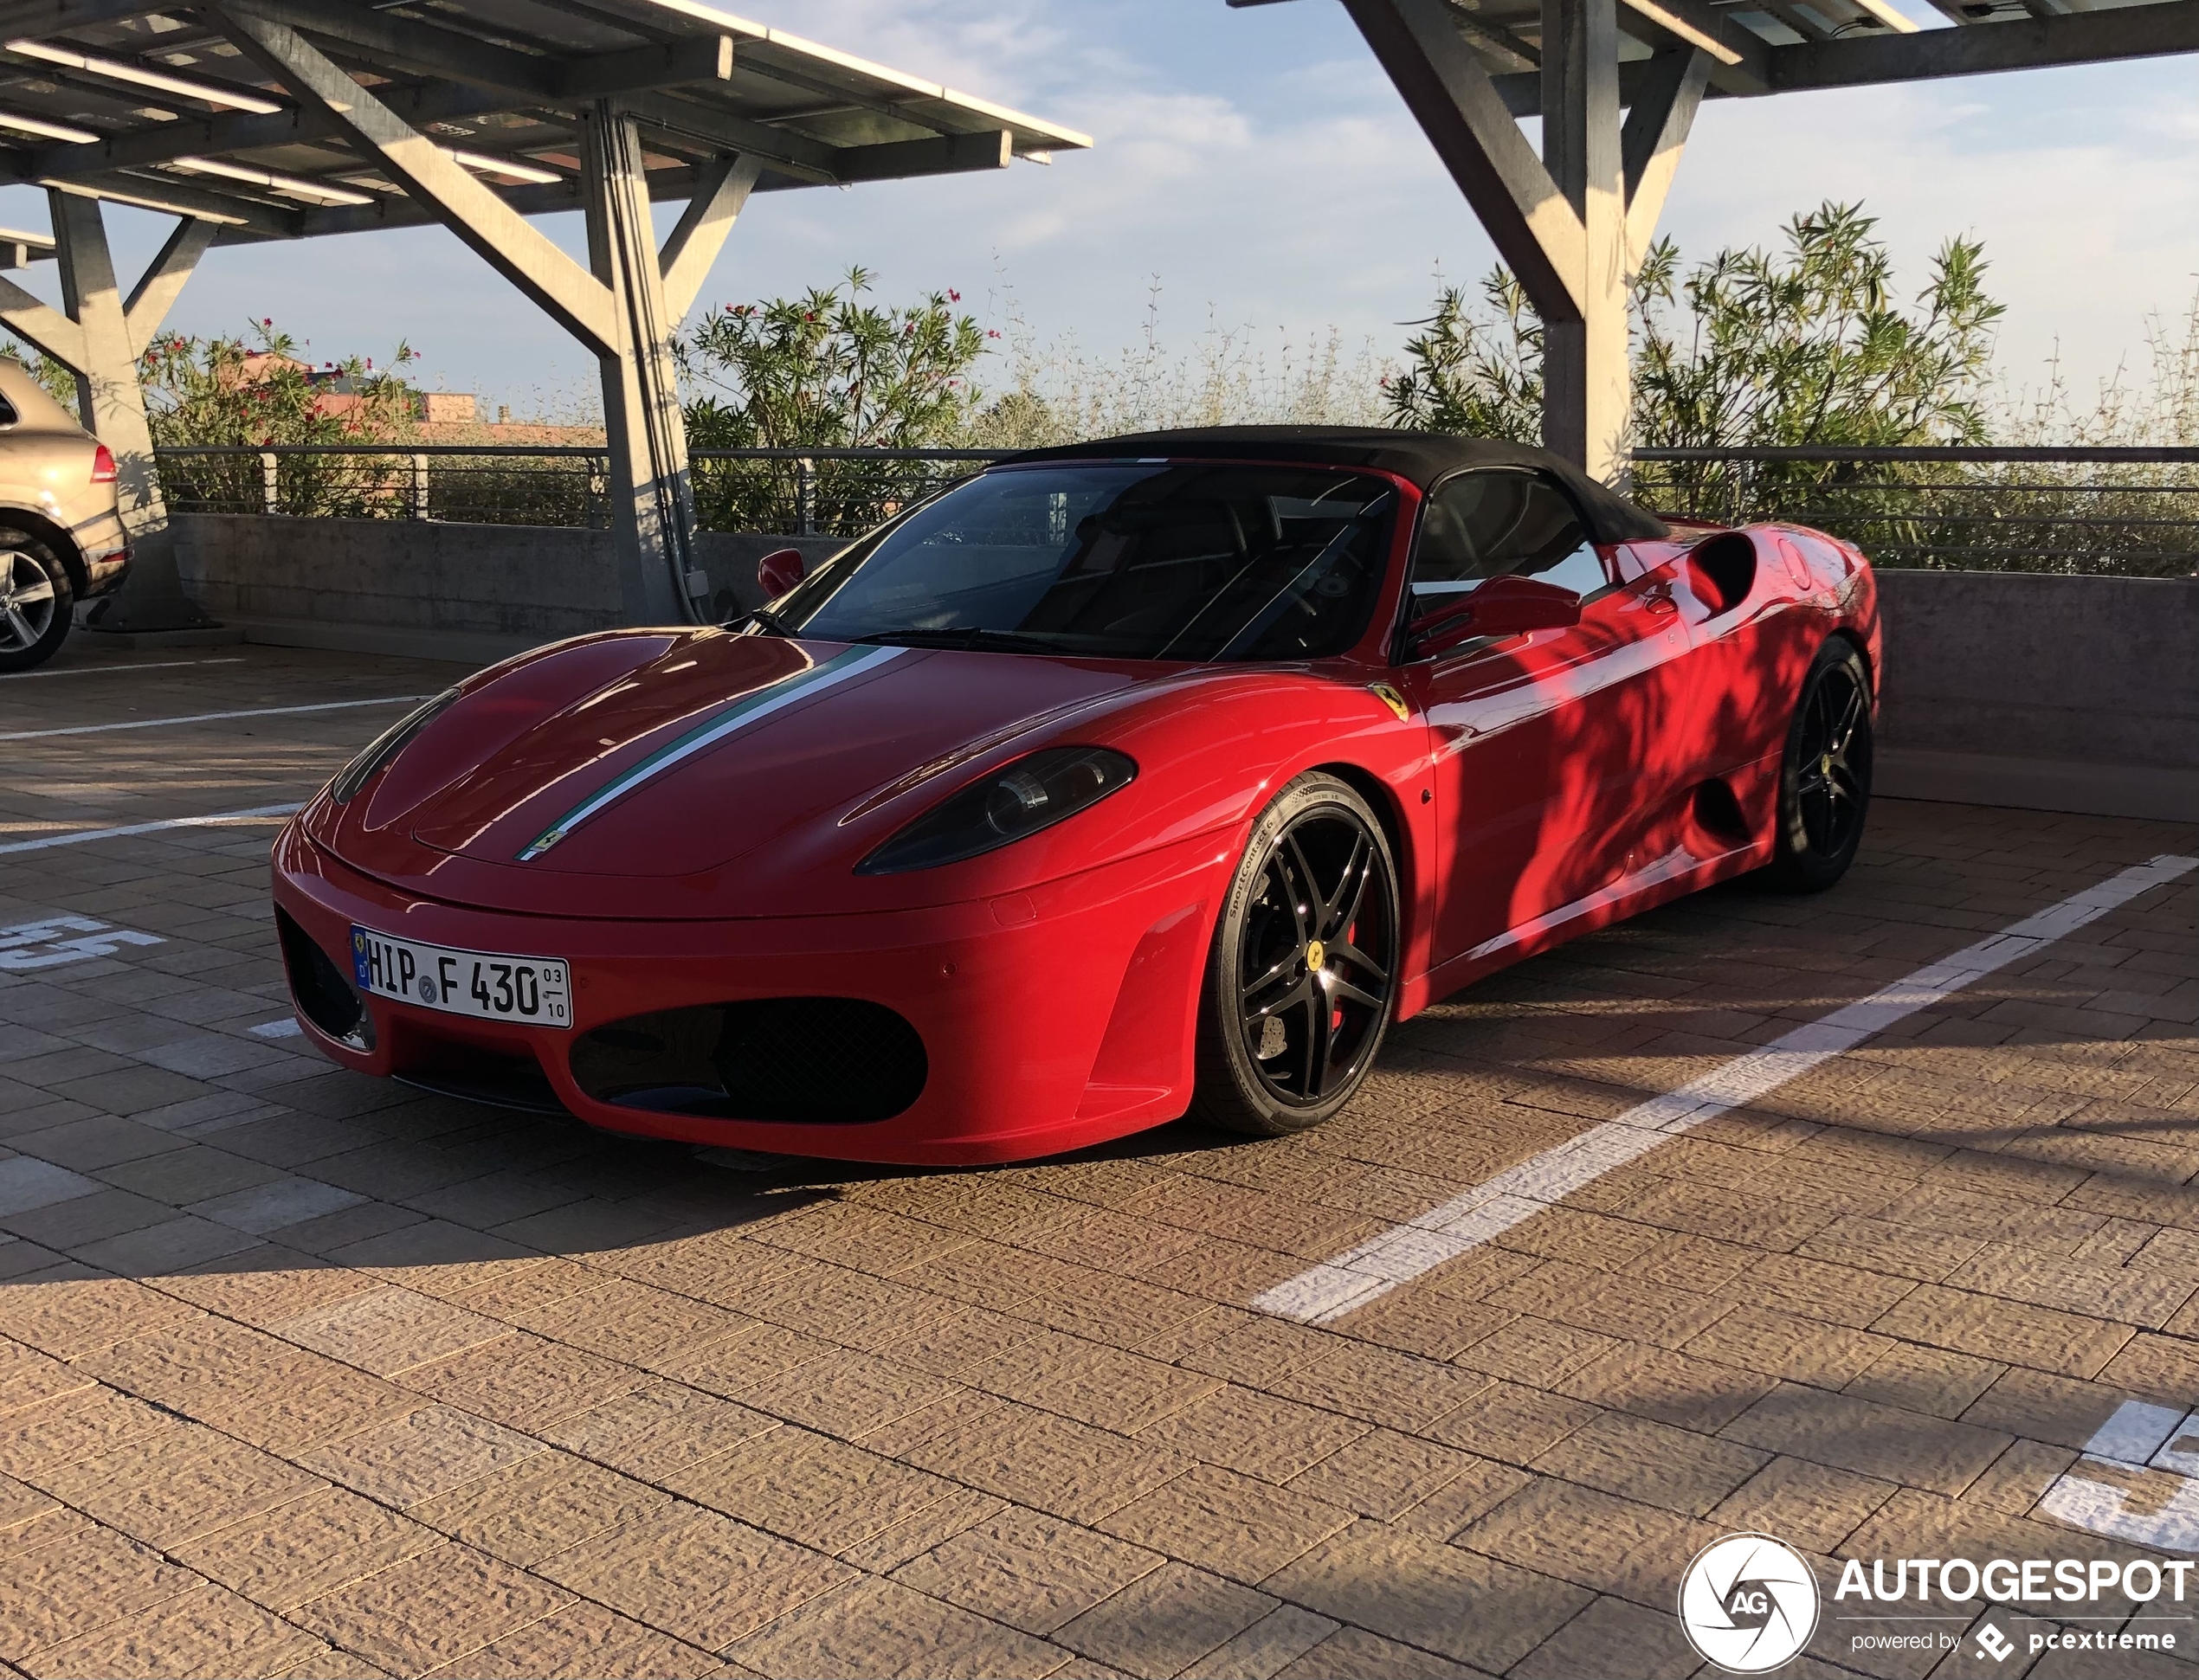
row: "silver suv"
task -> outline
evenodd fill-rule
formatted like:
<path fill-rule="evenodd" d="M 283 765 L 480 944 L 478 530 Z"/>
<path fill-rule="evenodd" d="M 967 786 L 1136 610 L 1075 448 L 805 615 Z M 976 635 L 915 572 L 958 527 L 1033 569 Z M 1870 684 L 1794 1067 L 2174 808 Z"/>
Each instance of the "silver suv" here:
<path fill-rule="evenodd" d="M 116 467 L 113 454 L 49 396 L 19 362 L 0 357 L 0 673 L 29 669 L 54 655 L 69 632 L 74 602 L 113 592 L 122 582 L 129 563 L 128 538 L 117 511 Z"/>

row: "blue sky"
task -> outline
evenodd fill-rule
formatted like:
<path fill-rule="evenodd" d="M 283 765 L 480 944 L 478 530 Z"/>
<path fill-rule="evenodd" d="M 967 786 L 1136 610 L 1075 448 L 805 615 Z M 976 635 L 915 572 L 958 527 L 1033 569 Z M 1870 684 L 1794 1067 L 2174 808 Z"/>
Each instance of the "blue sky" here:
<path fill-rule="evenodd" d="M 747 0 L 742 14 L 1093 132 L 1096 150 L 993 175 L 765 195 L 754 201 L 703 291 L 705 304 L 793 293 L 860 264 L 874 270 L 884 301 L 951 286 L 998 325 L 1009 292 L 1036 335 L 1107 356 L 1140 333 L 1157 280 L 1164 342 L 1185 348 L 1208 324 L 1299 337 L 1332 328 L 1387 353 L 1428 306 L 1435 272 L 1471 280 L 1493 261 L 1490 248 L 1333 0 L 1230 10 L 1218 0 Z M 1688 253 L 1771 239 L 1785 216 L 1828 197 L 1864 200 L 1880 215 L 1909 281 L 1946 234 L 1973 233 L 1987 241 L 1995 287 L 2010 306 L 2000 357 L 2012 382 L 2035 382 L 2055 348 L 2080 386 L 2143 351 L 2149 311 L 2180 322 L 2199 275 L 2199 100 L 2189 60 L 2166 61 L 1705 106 L 1664 222 Z M 180 331 L 213 333 L 270 315 L 324 356 L 384 355 L 402 337 L 422 349 L 427 383 L 530 410 L 575 406 L 594 386 L 593 362 L 448 234 L 425 229 L 213 253 L 171 318 Z M 122 261 L 140 261 L 165 230 L 162 218 L 110 209 Z M 43 227 L 42 194 L 0 190 L 0 223 Z M 571 249 L 578 248 L 577 216 L 542 224 Z M 53 268 L 43 265 L 29 283 L 51 296 Z"/>

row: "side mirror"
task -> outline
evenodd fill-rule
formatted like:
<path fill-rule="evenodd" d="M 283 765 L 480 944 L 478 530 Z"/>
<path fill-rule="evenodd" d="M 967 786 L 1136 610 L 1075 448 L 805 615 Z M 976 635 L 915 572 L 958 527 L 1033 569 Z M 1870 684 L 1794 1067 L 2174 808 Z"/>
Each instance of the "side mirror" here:
<path fill-rule="evenodd" d="M 764 589 L 766 600 L 774 600 L 788 592 L 802 581 L 806 572 L 805 561 L 801 550 L 791 547 L 767 553 L 759 560 L 757 575 L 759 586 Z"/>
<path fill-rule="evenodd" d="M 1408 627 L 1408 653 L 1414 658 L 1439 653 L 1472 639 L 1506 637 L 1540 629 L 1569 628 L 1580 622 L 1581 598 L 1572 591 L 1529 577 L 1499 576 L 1481 583 L 1465 602 L 1442 607 L 1412 621 Z"/>

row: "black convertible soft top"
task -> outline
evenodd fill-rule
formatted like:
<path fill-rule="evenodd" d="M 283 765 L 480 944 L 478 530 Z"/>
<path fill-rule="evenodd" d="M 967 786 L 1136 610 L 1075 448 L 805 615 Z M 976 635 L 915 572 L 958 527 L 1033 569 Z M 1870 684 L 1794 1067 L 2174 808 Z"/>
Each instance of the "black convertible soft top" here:
<path fill-rule="evenodd" d="M 1241 459 L 1315 462 L 1374 468 L 1401 476 L 1423 490 L 1457 470 L 1478 466 L 1537 468 L 1557 478 L 1572 493 L 1598 543 L 1660 539 L 1671 534 L 1666 524 L 1550 451 L 1519 444 L 1426 432 L 1373 428 L 1286 425 L 1248 425 L 1151 431 L 1022 452 L 997 465 L 1048 460 L 1151 457 Z"/>

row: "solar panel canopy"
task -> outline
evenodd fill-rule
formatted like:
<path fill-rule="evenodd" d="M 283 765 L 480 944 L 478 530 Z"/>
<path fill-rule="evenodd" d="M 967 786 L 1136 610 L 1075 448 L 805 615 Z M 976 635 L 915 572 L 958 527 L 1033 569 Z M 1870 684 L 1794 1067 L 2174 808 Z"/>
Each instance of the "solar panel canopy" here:
<path fill-rule="evenodd" d="M 1703 50 L 1712 61 L 1706 97 L 1755 96 L 2146 57 L 2199 50 L 2199 0 L 1934 0 L 1910 8 L 1886 0 L 1623 0 L 1617 9 L 1622 85 L 1628 100 L 1645 90 L 1641 74 L 1660 52 Z M 1515 116 L 1538 114 L 1550 7 L 1540 0 L 1437 0 L 1454 29 Z M 1226 0 L 1232 8 L 1265 6 L 1280 0 Z"/>
<path fill-rule="evenodd" d="M 1091 144 L 1078 132 L 686 0 L 429 0 L 381 6 L 347 0 L 255 0 L 240 10 L 291 26 L 411 126 L 445 148 L 522 215 L 581 205 L 580 121 L 595 102 L 611 98 L 640 125 L 650 196 L 686 198 L 711 159 L 736 154 L 760 164 L 759 191 L 994 169 Z M 94 0 L 42 0 L 0 7 L 0 177 L 216 222 L 222 244 L 423 223 L 434 216 L 242 50 L 216 10 Z M 0 254 L 36 250 L 0 240 Z"/>

